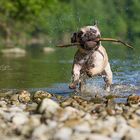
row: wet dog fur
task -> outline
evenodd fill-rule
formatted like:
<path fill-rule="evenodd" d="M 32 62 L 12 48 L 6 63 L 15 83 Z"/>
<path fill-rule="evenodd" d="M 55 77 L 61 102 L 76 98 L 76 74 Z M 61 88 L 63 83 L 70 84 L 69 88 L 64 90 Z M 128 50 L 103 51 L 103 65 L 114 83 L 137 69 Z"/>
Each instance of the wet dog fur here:
<path fill-rule="evenodd" d="M 72 43 L 79 42 L 81 45 L 78 46 L 78 49 L 75 55 L 73 63 L 72 74 L 72 81 L 70 85 L 68 87 L 74 89 L 79 85 L 81 89 L 84 79 L 83 77 L 92 77 L 98 75 L 102 76 L 104 78 L 105 84 L 105 89 L 106 91 L 110 91 L 110 87 L 112 83 L 112 73 L 109 61 L 108 62 L 108 57 L 107 53 L 105 49 L 102 45 L 101 42 L 94 42 L 94 38 L 95 39 L 101 36 L 101 34 L 99 29 L 96 24 L 92 26 L 86 26 L 81 28 L 79 32 L 74 33 L 71 39 L 71 41 Z"/>

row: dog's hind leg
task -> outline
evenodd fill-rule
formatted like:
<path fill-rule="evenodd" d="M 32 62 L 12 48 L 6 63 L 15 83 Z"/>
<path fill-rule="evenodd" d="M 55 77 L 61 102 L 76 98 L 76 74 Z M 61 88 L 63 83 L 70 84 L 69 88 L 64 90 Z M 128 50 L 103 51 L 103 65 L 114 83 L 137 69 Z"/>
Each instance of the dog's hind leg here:
<path fill-rule="evenodd" d="M 104 77 L 103 77 L 106 84 L 105 85 L 105 90 L 109 92 L 110 91 L 110 87 L 112 83 L 113 74 L 112 73 L 111 68 L 109 63 L 108 63 L 104 71 L 103 72 Z"/>

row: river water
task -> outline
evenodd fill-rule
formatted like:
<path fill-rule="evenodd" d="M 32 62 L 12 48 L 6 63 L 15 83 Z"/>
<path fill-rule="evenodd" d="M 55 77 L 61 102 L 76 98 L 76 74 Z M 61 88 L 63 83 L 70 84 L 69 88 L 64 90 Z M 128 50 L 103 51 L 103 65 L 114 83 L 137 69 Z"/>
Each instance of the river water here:
<path fill-rule="evenodd" d="M 33 48 L 32 50 L 28 50 L 27 55 L 23 57 L 10 56 L 10 55 L 6 56 L 0 55 L 0 90 L 17 89 L 27 89 L 32 91 L 41 90 L 46 90 L 51 92 L 66 95 L 74 91 L 68 89 L 68 84 L 71 78 L 71 70 L 74 54 L 77 48 L 64 48 L 66 49 L 57 48 L 54 52 L 46 53 L 41 52 L 38 48 Z M 112 93 L 117 95 L 126 96 L 133 93 L 140 94 L 140 48 L 136 47 L 134 51 L 128 49 L 120 45 L 108 45 L 106 44 L 104 45 L 107 50 L 109 57 L 113 74 L 113 85 L 110 94 Z M 87 85 L 88 92 L 103 92 L 103 80 L 99 77 L 97 78 L 90 79 Z"/>

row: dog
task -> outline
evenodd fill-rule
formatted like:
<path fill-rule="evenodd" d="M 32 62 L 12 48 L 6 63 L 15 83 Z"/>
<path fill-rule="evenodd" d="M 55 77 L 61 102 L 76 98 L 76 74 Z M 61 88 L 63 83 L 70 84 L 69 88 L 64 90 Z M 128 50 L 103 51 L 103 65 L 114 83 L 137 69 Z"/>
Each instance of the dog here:
<path fill-rule="evenodd" d="M 74 57 L 73 65 L 72 70 L 72 81 L 69 85 L 69 88 L 72 89 L 76 89 L 76 88 L 79 84 L 79 88 L 81 88 L 83 79 L 82 80 L 83 75 L 85 75 L 89 77 L 92 77 L 98 75 L 102 76 L 105 82 L 105 90 L 109 92 L 112 83 L 112 79 L 113 77 L 109 61 L 108 60 L 108 56 L 106 51 L 104 47 L 102 46 L 101 41 L 93 41 L 102 36 L 99 29 L 97 25 L 95 24 L 92 26 L 86 26 L 81 28 L 79 32 L 73 33 L 71 40 L 72 43 L 80 43 L 80 46 L 79 44 L 78 49 Z"/>

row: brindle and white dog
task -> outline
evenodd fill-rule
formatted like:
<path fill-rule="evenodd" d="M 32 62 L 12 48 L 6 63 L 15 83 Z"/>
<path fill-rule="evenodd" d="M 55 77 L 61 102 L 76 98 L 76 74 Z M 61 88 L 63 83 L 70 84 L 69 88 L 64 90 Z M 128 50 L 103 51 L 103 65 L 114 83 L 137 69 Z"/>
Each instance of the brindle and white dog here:
<path fill-rule="evenodd" d="M 88 77 L 92 77 L 97 75 L 101 75 L 104 79 L 105 83 L 105 89 L 106 91 L 110 91 L 110 87 L 112 83 L 112 73 L 108 59 L 108 57 L 107 53 L 105 49 L 101 44 L 101 42 L 96 42 L 93 40 L 101 36 L 101 34 L 99 29 L 96 25 L 92 26 L 86 26 L 80 29 L 80 31 L 73 34 L 71 41 L 73 43 L 77 42 L 81 44 L 81 45 L 78 46 L 78 49 L 75 55 L 73 64 L 72 73 L 72 82 L 69 86 L 69 88 L 75 89 L 78 84 L 79 84 L 81 88 L 81 84 L 83 80 L 83 75 L 87 75 Z"/>

